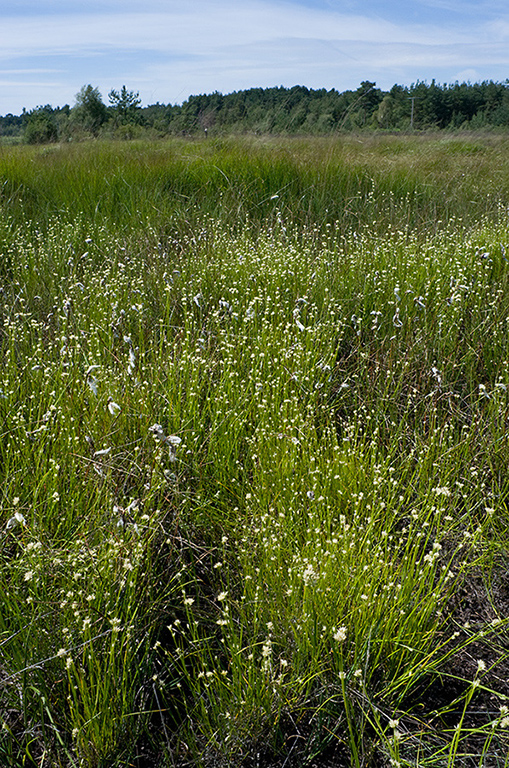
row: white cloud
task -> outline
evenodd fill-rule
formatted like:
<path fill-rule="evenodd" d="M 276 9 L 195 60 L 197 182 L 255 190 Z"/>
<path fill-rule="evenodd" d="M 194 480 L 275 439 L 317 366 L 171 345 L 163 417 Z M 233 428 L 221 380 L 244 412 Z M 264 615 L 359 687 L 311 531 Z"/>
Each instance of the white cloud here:
<path fill-rule="evenodd" d="M 396 82 L 408 85 L 415 80 L 436 78 L 439 82 L 460 79 L 462 70 L 477 68 L 481 71 L 490 58 L 500 66 L 509 67 L 509 53 L 503 45 L 495 49 L 482 45 L 433 46 L 412 44 L 370 44 L 345 41 L 286 40 L 278 44 L 260 43 L 242 47 L 226 47 L 217 57 L 189 62 L 158 63 L 147 68 L 136 87 L 140 88 L 165 84 L 166 89 L 172 90 L 168 100 L 179 101 L 191 93 L 204 93 L 219 90 L 225 93 L 254 85 L 264 86 L 301 83 L 314 88 L 326 87 L 341 90 L 357 87 L 361 80 L 375 80 L 380 87 L 388 89 Z M 162 100 L 159 89 L 157 97 Z"/>
<path fill-rule="evenodd" d="M 29 54 L 63 54 L 103 49 L 140 50 L 199 55 L 207 51 L 214 51 L 234 42 L 241 45 L 262 41 L 296 38 L 351 41 L 404 43 L 441 42 L 445 43 L 465 41 L 464 34 L 421 25 L 397 25 L 379 18 L 356 15 L 348 15 L 296 6 L 290 9 L 288 4 L 263 3 L 258 0 L 233 5 L 227 2 L 198 2 L 175 11 L 165 12 L 63 14 L 35 17 L 4 17 L 0 29 L 0 58 L 4 58 Z"/>
<path fill-rule="evenodd" d="M 478 70 L 471 68 L 467 68 L 458 72 L 455 79 L 459 82 L 476 82 L 481 81 L 482 77 Z"/>
<path fill-rule="evenodd" d="M 61 72 L 62 70 L 58 69 L 44 68 L 36 67 L 38 68 L 16 69 L 0 69 L 0 76 L 7 75 L 14 75 L 37 74 L 43 74 Z"/>
<path fill-rule="evenodd" d="M 49 12 L 14 16 L 14 2 L 9 17 L 4 10 L 0 30 L 0 75 L 4 83 L 0 97 L 0 114 L 49 101 L 55 104 L 73 103 L 74 96 L 84 82 L 98 85 L 104 94 L 125 82 L 129 88 L 139 89 L 144 102 L 180 102 L 193 93 L 224 92 L 257 86 L 302 84 L 311 87 L 355 88 L 364 79 L 376 80 L 380 87 L 389 89 L 394 82 L 409 84 L 419 78 L 452 82 L 462 71 L 479 72 L 479 78 L 505 79 L 502 69 L 509 67 L 505 41 L 509 38 L 509 18 L 492 16 L 498 2 L 484 2 L 485 13 L 472 26 L 473 2 L 467 0 L 470 13 L 462 16 L 460 0 L 424 0 L 411 8 L 435 7 L 458 14 L 455 24 L 412 23 L 380 16 L 395 7 L 378 2 L 322 2 L 320 6 L 289 0 L 189 0 L 185 5 L 179 0 L 147 0 L 143 6 L 138 0 L 90 0 L 90 4 L 40 1 L 36 7 Z M 411 18 L 423 20 L 415 11 Z M 376 6 L 377 12 L 367 10 Z"/>

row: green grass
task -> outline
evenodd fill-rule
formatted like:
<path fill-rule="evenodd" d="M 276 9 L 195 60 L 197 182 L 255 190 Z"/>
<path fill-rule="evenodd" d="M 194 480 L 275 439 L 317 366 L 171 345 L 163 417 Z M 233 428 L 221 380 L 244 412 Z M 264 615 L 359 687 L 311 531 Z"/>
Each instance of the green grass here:
<path fill-rule="evenodd" d="M 370 140 L 237 140 L 2 149 L 0 445 L 1 488 L 0 589 L 0 756 L 5 765 L 116 766 L 322 765 L 342 759 L 354 766 L 446 767 L 507 764 L 508 599 L 506 595 L 509 344 L 506 140 L 431 136 Z"/>
<path fill-rule="evenodd" d="M 175 231 L 195 231 L 205 214 L 233 228 L 283 222 L 307 230 L 308 236 L 328 224 L 341 234 L 367 224 L 380 235 L 389 227 L 406 231 L 434 231 L 439 226 L 459 220 L 470 227 L 483 216 L 495 214 L 500 203 L 505 204 L 508 194 L 506 137 L 433 138 L 417 136 L 401 138 L 396 137 L 324 139 L 222 139 L 206 141 L 174 140 L 170 142 L 89 143 L 43 148 L 26 147 L 0 147 L 0 198 L 16 222 L 31 220 L 45 227 L 54 215 L 72 222 L 84 217 L 88 226 L 100 226 L 105 220 L 121 231 L 155 225 L 162 234 Z"/>

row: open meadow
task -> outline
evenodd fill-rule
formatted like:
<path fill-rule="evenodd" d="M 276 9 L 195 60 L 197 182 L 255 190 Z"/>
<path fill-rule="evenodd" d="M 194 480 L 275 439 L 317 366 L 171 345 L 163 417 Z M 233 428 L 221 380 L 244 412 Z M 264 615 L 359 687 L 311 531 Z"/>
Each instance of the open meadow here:
<path fill-rule="evenodd" d="M 211 139 L 0 147 L 0 765 L 44 768 L 326 768 L 501 768 L 509 765 L 509 136 L 435 133 L 430 135 Z"/>

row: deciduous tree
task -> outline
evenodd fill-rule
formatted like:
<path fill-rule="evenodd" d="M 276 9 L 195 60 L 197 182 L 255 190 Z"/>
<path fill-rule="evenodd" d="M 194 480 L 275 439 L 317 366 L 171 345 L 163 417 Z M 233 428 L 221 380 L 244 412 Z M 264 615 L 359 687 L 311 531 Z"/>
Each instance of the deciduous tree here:
<path fill-rule="evenodd" d="M 98 89 L 89 84 L 83 86 L 76 96 L 76 102 L 72 112 L 72 122 L 80 127 L 84 130 L 91 133 L 96 137 L 99 132 L 100 128 L 107 119 L 108 115 L 106 106 Z"/>

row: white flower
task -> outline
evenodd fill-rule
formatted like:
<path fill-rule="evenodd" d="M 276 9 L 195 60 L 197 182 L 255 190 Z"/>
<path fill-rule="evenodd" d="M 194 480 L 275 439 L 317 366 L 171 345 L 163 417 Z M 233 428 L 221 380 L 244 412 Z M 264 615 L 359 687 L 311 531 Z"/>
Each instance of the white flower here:
<path fill-rule="evenodd" d="M 24 516 L 18 511 L 7 521 L 6 528 L 8 530 L 15 527 L 19 525 L 26 525 L 26 520 Z"/>
<path fill-rule="evenodd" d="M 134 352 L 132 348 L 129 351 L 129 362 L 127 370 L 128 374 L 128 375 L 132 375 L 135 369 L 136 357 Z"/>
<path fill-rule="evenodd" d="M 92 374 L 93 371 L 101 367 L 98 365 L 90 365 L 87 370 L 85 374 L 88 386 L 94 395 L 97 396 L 97 380 Z"/>
<path fill-rule="evenodd" d="M 301 308 L 297 307 L 293 310 L 293 314 L 295 322 L 299 331 L 304 331 L 305 327 L 299 318 L 300 313 L 300 309 Z"/>
<path fill-rule="evenodd" d="M 347 635 L 347 631 L 345 626 L 342 626 L 335 630 L 333 637 L 335 641 L 340 642 L 344 642 L 342 641 L 346 640 Z"/>
<path fill-rule="evenodd" d="M 95 457 L 100 457 L 108 455 L 111 451 L 111 447 L 107 448 L 96 451 L 93 455 L 95 459 Z"/>
<path fill-rule="evenodd" d="M 302 574 L 303 581 L 306 586 L 317 581 L 318 576 L 312 564 L 308 563 L 305 569 Z"/>
<path fill-rule="evenodd" d="M 97 381 L 94 376 L 89 376 L 87 379 L 87 384 L 90 389 L 94 395 L 95 396 L 97 397 L 98 391 L 98 385 Z"/>
<path fill-rule="evenodd" d="M 444 487 L 437 487 L 433 489 L 433 492 L 437 495 L 441 495 L 446 497 L 450 497 L 451 496 L 451 492 L 449 488 L 446 486 L 442 486 Z"/>
<path fill-rule="evenodd" d="M 150 427 L 148 431 L 152 433 L 155 440 L 157 441 L 166 442 L 166 437 L 164 433 L 163 429 L 161 425 L 156 423 Z"/>
<path fill-rule="evenodd" d="M 175 435 L 165 435 L 165 434 L 161 425 L 156 423 L 149 428 L 149 432 L 152 433 L 155 440 L 164 444 L 169 448 L 169 455 L 170 461 L 176 461 L 176 448 L 182 442 L 181 438 Z"/>
<path fill-rule="evenodd" d="M 113 400 L 111 396 L 109 396 L 107 402 L 107 406 L 109 411 L 112 416 L 116 416 L 120 413 L 121 409 L 120 405 L 119 405 L 115 402 Z"/>

